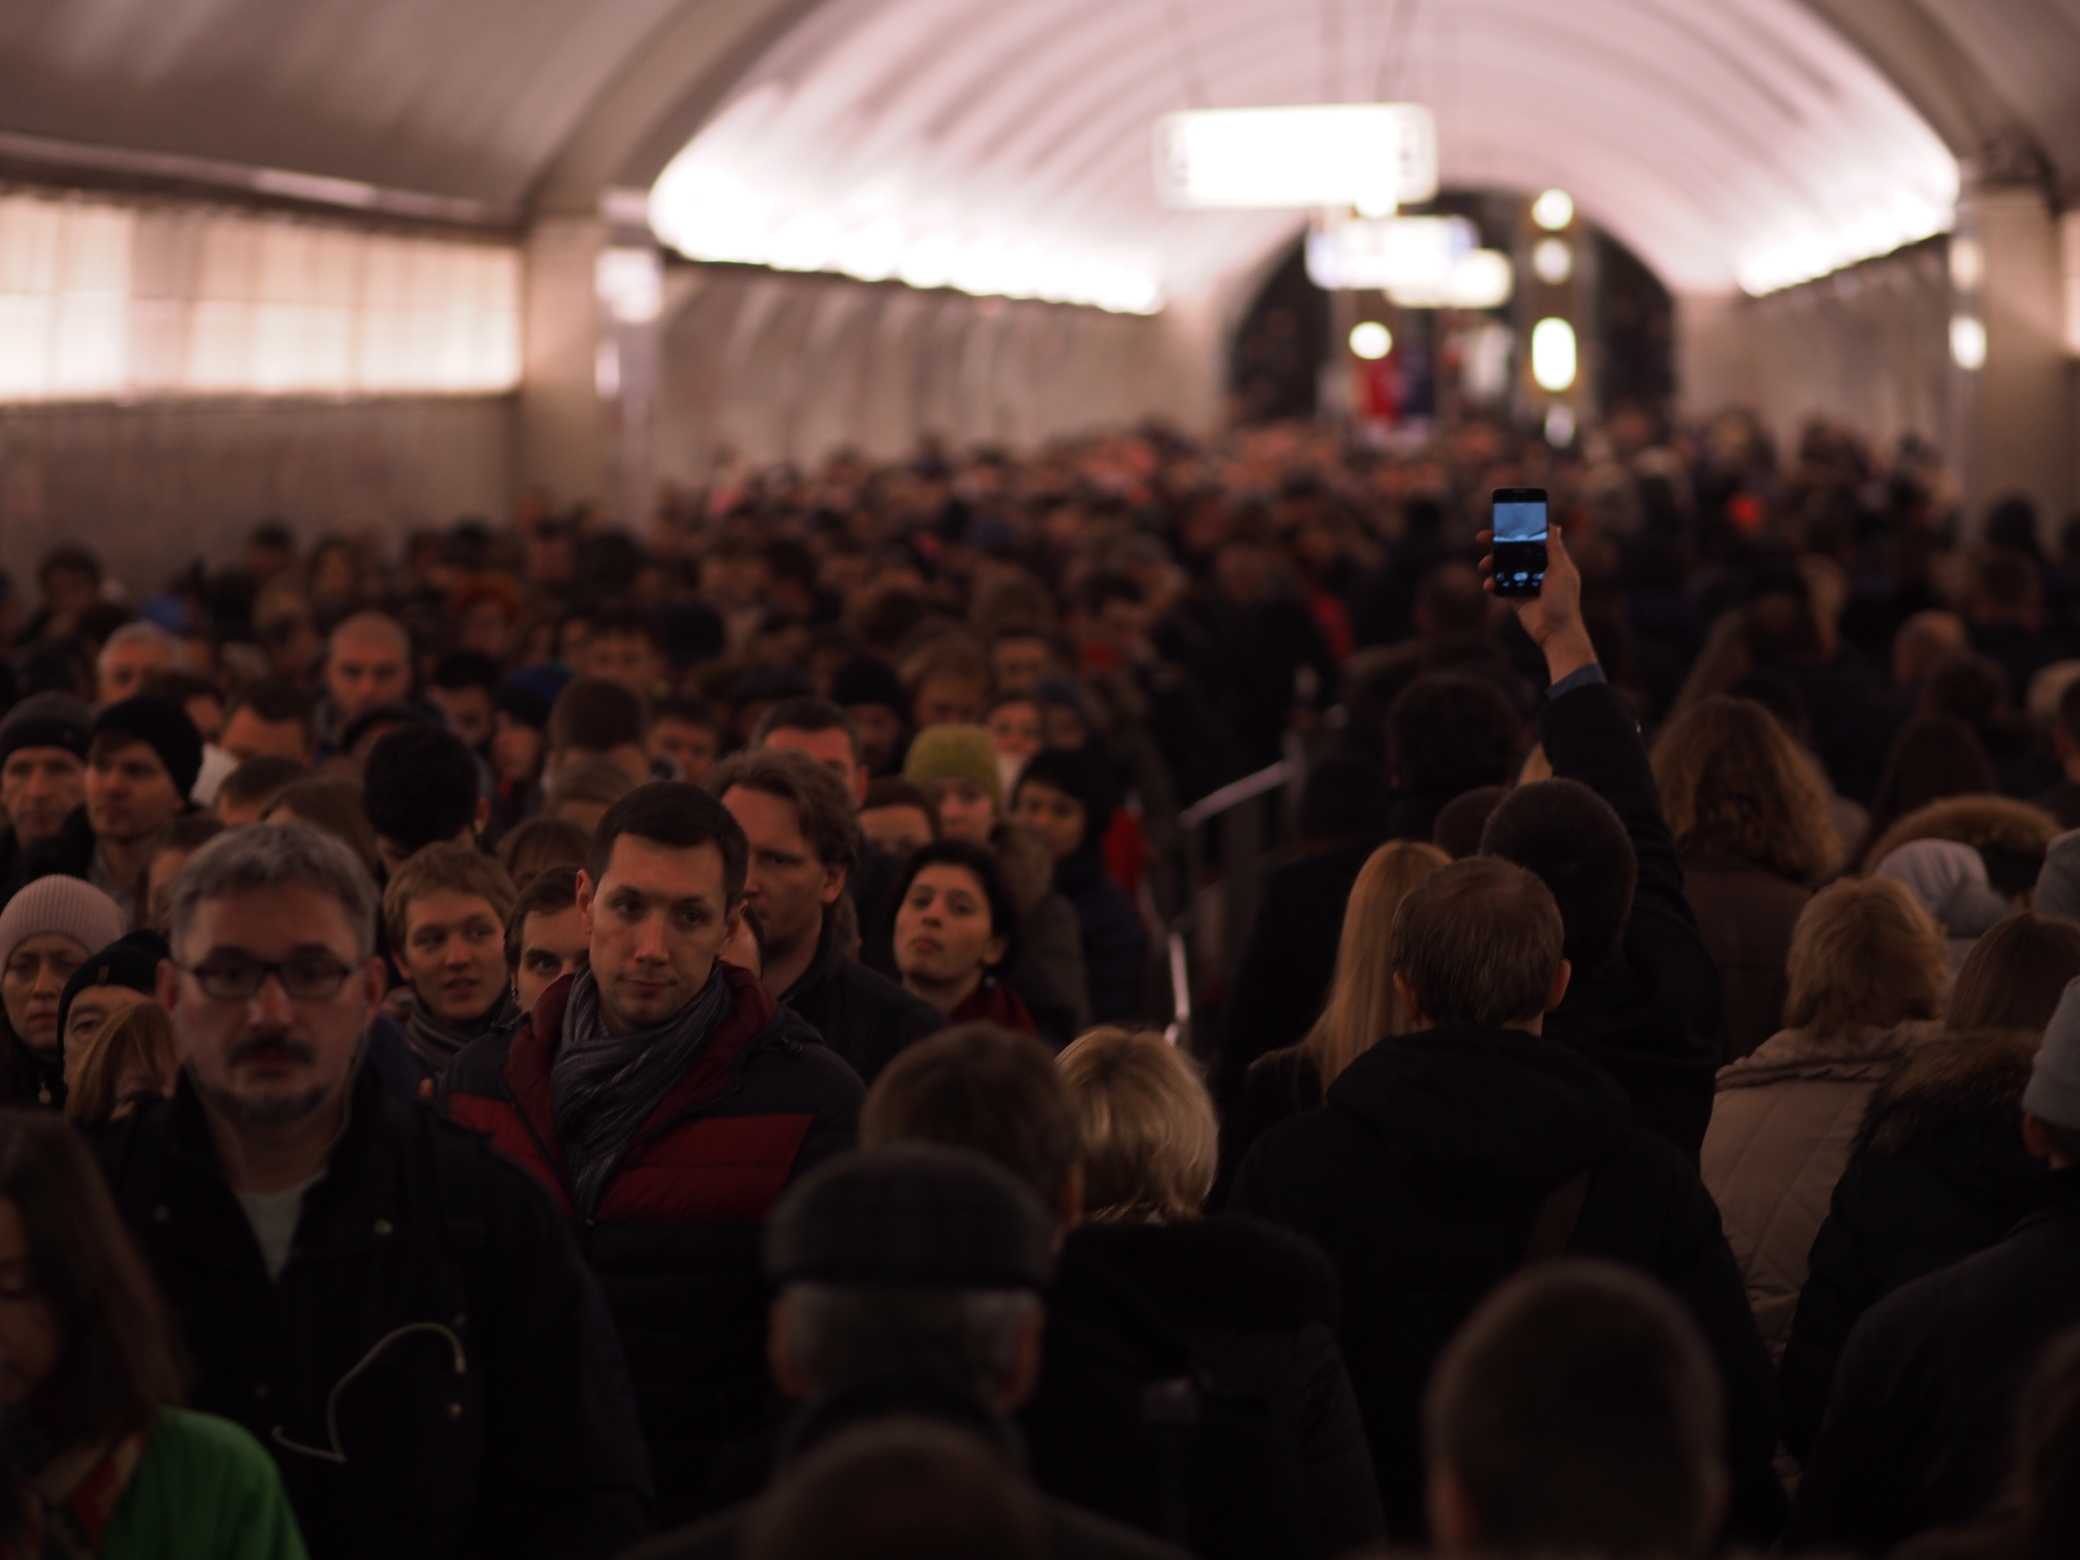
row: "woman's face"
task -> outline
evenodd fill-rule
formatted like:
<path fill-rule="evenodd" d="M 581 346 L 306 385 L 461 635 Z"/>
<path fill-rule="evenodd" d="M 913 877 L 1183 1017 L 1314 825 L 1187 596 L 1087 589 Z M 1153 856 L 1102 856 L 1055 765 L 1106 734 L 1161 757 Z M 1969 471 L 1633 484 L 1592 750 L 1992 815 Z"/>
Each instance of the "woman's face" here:
<path fill-rule="evenodd" d="M 938 801 L 940 831 L 944 837 L 986 845 L 997 821 L 996 805 L 990 793 L 980 784 L 972 780 L 956 779 L 941 783 Z"/>
<path fill-rule="evenodd" d="M 1013 820 L 1034 835 L 1057 861 L 1073 856 L 1083 843 L 1086 819 L 1084 806 L 1067 792 L 1043 781 L 1029 781 L 1021 786 L 1014 804 Z"/>
<path fill-rule="evenodd" d="M 66 983 L 85 961 L 89 951 L 71 937 L 57 933 L 43 933 L 25 939 L 13 950 L 0 974 L 0 991 L 11 1030 L 35 1051 L 51 1051 L 58 1043 L 57 1021 L 59 999 Z"/>
<path fill-rule="evenodd" d="M 999 705 L 989 716 L 989 728 L 997 753 L 1025 760 L 1039 752 L 1044 745 L 1041 710 L 1037 705 L 1022 700 Z"/>
<path fill-rule="evenodd" d="M 1004 945 L 994 932 L 989 902 L 980 879 L 965 867 L 944 863 L 927 866 L 918 872 L 898 912 L 894 937 L 896 963 L 906 979 L 924 987 L 952 988 L 967 984 L 1003 957 Z"/>
<path fill-rule="evenodd" d="M 55 1314 L 40 1290 L 30 1259 L 26 1229 L 13 1199 L 0 1198 L 0 1407 L 25 1404 L 55 1370 L 59 1359 L 60 1338 Z"/>
<path fill-rule="evenodd" d="M 490 751 L 495 776 L 500 783 L 520 783 L 533 779 L 539 771 L 543 751 L 544 733 L 536 728 L 499 710 L 494 716 L 494 729 Z"/>

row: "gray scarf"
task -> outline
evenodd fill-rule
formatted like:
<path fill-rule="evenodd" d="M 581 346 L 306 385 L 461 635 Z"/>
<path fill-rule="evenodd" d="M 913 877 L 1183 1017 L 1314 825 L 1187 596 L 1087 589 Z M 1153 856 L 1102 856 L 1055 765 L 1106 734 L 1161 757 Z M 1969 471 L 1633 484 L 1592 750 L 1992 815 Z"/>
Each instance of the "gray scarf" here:
<path fill-rule="evenodd" d="M 577 974 L 563 1017 L 560 1045 L 551 1070 L 555 1123 L 571 1171 L 578 1212 L 591 1217 L 608 1182 L 641 1127 L 667 1091 L 684 1075 L 709 1037 L 733 1010 L 733 997 L 718 964 L 704 989 L 691 1003 L 657 1026 L 617 1035 L 608 1030 L 600 1004 L 596 981 L 590 969 Z"/>
<path fill-rule="evenodd" d="M 430 1071 L 442 1075 L 462 1049 L 484 1035 L 500 1032 L 511 1025 L 520 1015 L 517 1002 L 508 986 L 489 1011 L 474 1023 L 464 1026 L 451 1025 L 435 1017 L 427 1003 L 415 993 L 403 1026 L 408 1045 Z"/>

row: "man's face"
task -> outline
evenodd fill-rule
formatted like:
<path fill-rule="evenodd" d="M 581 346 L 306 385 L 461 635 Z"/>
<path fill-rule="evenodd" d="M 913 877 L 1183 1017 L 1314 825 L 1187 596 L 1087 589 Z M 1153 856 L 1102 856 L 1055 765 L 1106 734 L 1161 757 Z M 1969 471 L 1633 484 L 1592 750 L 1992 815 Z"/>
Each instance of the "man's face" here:
<path fill-rule="evenodd" d="M 494 716 L 491 759 L 495 777 L 501 784 L 525 782 L 534 778 L 539 768 L 544 748 L 544 734 L 540 729 L 501 711 Z"/>
<path fill-rule="evenodd" d="M 648 740 L 650 757 L 668 759 L 687 783 L 702 784 L 719 757 L 720 735 L 717 729 L 675 717 L 663 717 L 653 723 Z"/>
<path fill-rule="evenodd" d="M 746 910 L 756 919 L 770 954 L 796 950 L 819 937 L 823 913 L 842 893 L 846 876 L 842 868 L 824 866 L 802 833 L 796 808 L 792 803 L 740 785 L 727 791 L 721 800 L 748 836 L 749 860 L 745 893 Z"/>
<path fill-rule="evenodd" d="M 275 674 L 300 682 L 308 675 L 323 653 L 324 645 L 318 634 L 315 621 L 307 605 L 291 604 L 271 612 L 267 618 L 255 624 L 256 636 L 265 649 Z"/>
<path fill-rule="evenodd" d="M 207 898 L 196 906 L 170 961 L 159 966 L 159 998 L 172 1017 L 177 1055 L 213 1111 L 241 1126 L 281 1129 L 317 1122 L 317 1130 L 332 1131 L 321 1115 L 346 1091 L 363 1033 L 383 989 L 379 962 L 361 956 L 345 910 L 335 897 L 311 886 L 287 884 Z M 249 996 L 211 994 L 253 976 L 264 963 L 286 967 L 263 972 Z"/>
<path fill-rule="evenodd" d="M 303 726 L 294 719 L 277 722 L 266 721 L 249 706 L 238 709 L 225 724 L 220 744 L 231 757 L 241 763 L 256 757 L 275 757 L 306 765 L 312 760 L 311 746 Z"/>
<path fill-rule="evenodd" d="M 938 825 L 943 836 L 986 846 L 998 821 L 997 805 L 990 792 L 980 784 L 970 779 L 953 779 L 937 783 Z"/>
<path fill-rule="evenodd" d="M 1016 637 L 999 640 L 992 650 L 993 670 L 998 687 L 1005 692 L 1029 693 L 1056 670 L 1054 653 L 1045 639 L 1034 637 Z"/>
<path fill-rule="evenodd" d="M 903 722 L 894 710 L 884 705 L 855 705 L 846 710 L 859 736 L 862 762 L 872 773 L 883 773 L 892 768 L 903 736 Z"/>
<path fill-rule="evenodd" d="M 736 913 L 725 902 L 724 864 L 720 848 L 710 843 L 683 850 L 625 834 L 616 840 L 606 867 L 597 884 L 582 870 L 577 879 L 577 902 L 589 949 L 589 960 L 610 1030 L 621 1033 L 662 1023 L 690 1003 L 705 988 Z"/>
<path fill-rule="evenodd" d="M 0 802 L 18 841 L 26 842 L 49 837 L 57 833 L 66 818 L 84 799 L 86 765 L 83 760 L 62 747 L 21 748 L 9 756 L 4 766 L 0 766 Z"/>
<path fill-rule="evenodd" d="M 840 782 L 855 808 L 863 801 L 868 781 L 866 770 L 858 761 L 850 736 L 844 730 L 809 731 L 782 727 L 770 732 L 763 745 L 766 750 L 797 753 L 807 757 L 833 774 Z"/>
<path fill-rule="evenodd" d="M 473 752 L 482 751 L 492 735 L 494 710 L 490 691 L 481 687 L 445 689 L 436 686 L 427 688 L 427 696 L 442 715 L 451 732 Z"/>
<path fill-rule="evenodd" d="M 916 719 L 920 728 L 943 724 L 975 724 L 981 720 L 987 692 L 980 682 L 958 675 L 941 674 L 925 678 L 919 685 L 915 700 Z"/>
<path fill-rule="evenodd" d="M 157 641 L 145 640 L 104 648 L 98 664 L 97 706 L 104 707 L 139 694 L 147 677 L 169 669 L 171 658 L 167 647 Z"/>
<path fill-rule="evenodd" d="M 102 985 L 89 987 L 76 993 L 66 1012 L 62 1046 L 68 1087 L 76 1084 L 80 1065 L 86 1057 L 91 1043 L 106 1025 L 129 1008 L 147 999 L 144 994 L 130 987 Z"/>
<path fill-rule="evenodd" d="M 919 808 L 904 804 L 863 810 L 859 816 L 862 833 L 876 846 L 894 856 L 903 857 L 933 840 L 932 820 Z"/>
<path fill-rule="evenodd" d="M 592 637 L 584 646 L 581 675 L 614 682 L 646 698 L 655 694 L 660 675 L 659 656 L 647 637 L 637 634 L 611 633 Z"/>
<path fill-rule="evenodd" d="M 141 741 L 96 750 L 89 760 L 84 788 L 90 826 L 97 837 L 125 844 L 145 840 L 181 812 L 183 800 L 154 749 Z"/>
<path fill-rule="evenodd" d="M 554 913 L 534 912 L 525 917 L 521 930 L 519 960 L 511 975 L 515 991 L 522 1010 L 532 1011 L 541 994 L 560 977 L 586 967 L 588 952 L 588 939 L 583 917 L 575 904 Z"/>
<path fill-rule="evenodd" d="M 506 981 L 502 923 L 492 904 L 478 896 L 444 890 L 419 895 L 407 906 L 404 945 L 400 952 L 405 974 L 421 1001 L 438 1020 L 464 1026 L 480 1019 L 498 1003 Z"/>
<path fill-rule="evenodd" d="M 988 724 L 994 747 L 999 754 L 1024 760 L 1039 752 L 1045 744 L 1041 709 L 1035 704 L 1023 700 L 1000 704 L 990 714 Z"/>
<path fill-rule="evenodd" d="M 377 705 L 399 703 L 406 697 L 410 685 L 407 648 L 396 636 L 372 626 L 342 629 L 334 635 L 325 671 L 326 688 L 343 724 Z"/>

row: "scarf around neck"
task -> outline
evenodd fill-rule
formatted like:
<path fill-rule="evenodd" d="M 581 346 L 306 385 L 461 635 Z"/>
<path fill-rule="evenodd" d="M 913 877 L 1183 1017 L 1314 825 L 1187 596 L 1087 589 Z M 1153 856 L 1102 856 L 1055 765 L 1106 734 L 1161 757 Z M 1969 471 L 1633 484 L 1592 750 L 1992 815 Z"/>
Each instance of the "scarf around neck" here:
<path fill-rule="evenodd" d="M 733 997 L 718 963 L 700 994 L 684 1008 L 656 1026 L 617 1035 L 609 1032 L 592 971 L 577 974 L 564 1013 L 559 1047 L 551 1069 L 555 1125 L 571 1170 L 575 1203 L 584 1215 L 591 1216 L 607 1183 L 642 1126 L 669 1088 L 687 1071 L 711 1034 L 733 1011 Z"/>
<path fill-rule="evenodd" d="M 520 1015 L 517 1002 L 509 987 L 503 990 L 497 1003 L 480 1019 L 468 1025 L 451 1025 L 435 1017 L 427 1003 L 415 994 L 404 1024 L 405 1037 L 410 1048 L 427 1067 L 437 1074 L 443 1073 L 461 1050 L 485 1034 L 498 1032 L 509 1026 Z"/>

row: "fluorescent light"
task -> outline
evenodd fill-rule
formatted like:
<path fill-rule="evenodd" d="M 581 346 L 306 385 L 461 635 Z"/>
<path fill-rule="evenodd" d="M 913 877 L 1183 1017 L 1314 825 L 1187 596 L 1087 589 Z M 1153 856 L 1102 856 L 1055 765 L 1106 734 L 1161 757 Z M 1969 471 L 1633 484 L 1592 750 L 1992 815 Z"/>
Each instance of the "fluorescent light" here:
<path fill-rule="evenodd" d="M 1496 250 L 1478 249 L 1457 260 L 1449 275 L 1434 285 L 1407 285 L 1388 289 L 1391 300 L 1401 307 L 1476 310 L 1495 309 L 1508 301 L 1514 288 L 1514 268 L 1508 257 Z"/>
<path fill-rule="evenodd" d="M 1563 189 L 1547 189 L 1535 199 L 1532 206 L 1532 219 L 1540 228 L 1553 232 L 1564 230 L 1573 220 L 1576 208 L 1572 199 Z"/>
<path fill-rule="evenodd" d="M 1377 103 L 1204 110 L 1175 113 L 1158 120 L 1154 135 L 1156 185 L 1164 205 L 1190 209 L 1277 209 L 1352 206 L 1373 214 L 1433 199 L 1438 185 L 1435 124 L 1428 109 L 1414 104 Z"/>
<path fill-rule="evenodd" d="M 1988 343 L 1986 328 L 1979 318 L 1969 315 L 1959 315 L 1952 318 L 1949 329 L 1951 355 L 1957 366 L 1967 372 L 1979 372 L 1987 361 Z"/>
<path fill-rule="evenodd" d="M 1304 252 L 1309 279 L 1325 290 L 1439 289 L 1447 283 L 1456 264 L 1476 248 L 1478 240 L 1474 225 L 1464 217 L 1400 217 L 1385 221 L 1341 220 L 1310 231 Z"/>
<path fill-rule="evenodd" d="M 651 247 L 622 246 L 604 249 L 595 260 L 595 286 L 597 298 L 616 322 L 627 324 L 641 324 L 656 320 L 662 311 L 662 267 L 656 251 Z"/>
<path fill-rule="evenodd" d="M 1572 272 L 1573 259 L 1571 248 L 1564 239 L 1549 236 L 1540 240 L 1533 248 L 1531 258 L 1533 271 L 1541 281 L 1554 286 L 1565 284 Z"/>
<path fill-rule="evenodd" d="M 1354 326 L 1349 337 L 1350 350 L 1359 360 L 1376 361 L 1384 358 L 1392 351 L 1393 337 L 1385 325 L 1375 321 L 1365 321 Z"/>
<path fill-rule="evenodd" d="M 1959 292 L 1972 292 L 1979 286 L 1984 274 L 1984 253 L 1979 243 L 1971 237 L 1958 235 L 1952 238 L 1949 251 L 1949 269 L 1953 285 Z"/>
<path fill-rule="evenodd" d="M 1531 343 L 1532 370 L 1534 379 L 1541 389 L 1556 394 L 1566 391 L 1575 383 L 1578 367 L 1576 333 L 1567 320 L 1549 316 L 1539 321 L 1533 329 Z"/>

